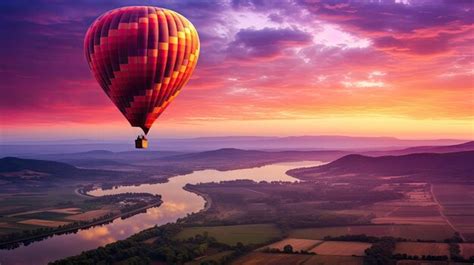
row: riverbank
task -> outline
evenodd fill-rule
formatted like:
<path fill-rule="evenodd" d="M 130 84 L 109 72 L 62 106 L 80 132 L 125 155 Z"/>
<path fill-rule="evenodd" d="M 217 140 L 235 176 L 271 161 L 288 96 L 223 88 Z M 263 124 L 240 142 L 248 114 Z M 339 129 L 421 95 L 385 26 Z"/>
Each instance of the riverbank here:
<path fill-rule="evenodd" d="M 191 188 L 187 185 L 183 187 L 183 190 L 194 193 L 197 195 L 202 197 L 205 201 L 205 203 L 204 208 L 199 211 L 198 212 L 198 213 L 207 211 L 208 210 L 209 210 L 212 204 L 212 200 L 210 196 L 207 194 Z"/>

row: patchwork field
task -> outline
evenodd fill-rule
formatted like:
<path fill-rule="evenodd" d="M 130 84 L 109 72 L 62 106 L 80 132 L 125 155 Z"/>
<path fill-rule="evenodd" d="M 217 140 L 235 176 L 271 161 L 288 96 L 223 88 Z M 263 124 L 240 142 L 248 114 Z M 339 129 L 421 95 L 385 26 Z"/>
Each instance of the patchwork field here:
<path fill-rule="evenodd" d="M 203 234 L 207 232 L 208 236 L 214 237 L 218 241 L 230 245 L 234 245 L 240 242 L 244 244 L 258 244 L 270 241 L 281 236 L 280 230 L 274 224 L 254 224 L 250 225 L 221 226 L 199 227 L 185 227 L 176 237 L 180 239 L 186 239 L 199 234 Z"/>
<path fill-rule="evenodd" d="M 454 232 L 451 227 L 444 225 L 363 225 L 359 226 L 348 226 L 332 227 L 312 228 L 294 229 L 289 231 L 289 237 L 295 238 L 314 239 L 324 239 L 325 236 L 333 236 L 331 237 L 346 235 L 366 234 L 366 235 L 379 237 L 386 236 L 399 237 L 414 240 L 420 239 L 425 240 L 433 240 L 442 241 L 453 236 Z"/>
<path fill-rule="evenodd" d="M 414 256 L 415 255 L 421 256 L 424 255 L 449 256 L 449 245 L 445 243 L 431 243 L 411 242 L 398 242 L 394 251 L 395 254 L 405 254 Z"/>
<path fill-rule="evenodd" d="M 402 199 L 389 201 L 379 202 L 369 206 L 361 208 L 367 211 L 371 211 L 375 216 L 371 223 L 378 224 L 406 224 L 429 225 L 444 225 L 446 222 L 440 213 L 438 204 L 434 199 L 431 193 L 430 184 L 426 183 L 406 183 L 402 184 L 398 183 L 394 183 L 390 184 L 382 184 L 374 189 L 393 190 L 403 193 L 404 197 Z"/>
<path fill-rule="evenodd" d="M 283 250 L 283 248 L 287 245 L 291 245 L 293 249 L 293 251 L 310 250 L 311 249 L 317 245 L 323 242 L 322 240 L 299 239 L 295 238 L 287 238 L 282 240 L 261 248 L 262 249 L 266 248 Z"/>
<path fill-rule="evenodd" d="M 324 241 L 323 243 L 316 246 L 309 251 L 313 252 L 319 255 L 325 255 L 348 256 L 364 256 L 366 252 L 363 252 L 373 244 L 368 243 L 358 242 L 352 242 L 330 241 Z"/>

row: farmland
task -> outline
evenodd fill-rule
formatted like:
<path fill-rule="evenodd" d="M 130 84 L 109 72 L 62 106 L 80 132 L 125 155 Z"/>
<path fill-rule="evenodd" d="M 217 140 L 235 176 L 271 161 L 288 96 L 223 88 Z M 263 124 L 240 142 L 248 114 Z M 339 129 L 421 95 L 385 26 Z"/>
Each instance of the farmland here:
<path fill-rule="evenodd" d="M 260 249 L 277 249 L 281 251 L 283 251 L 284 247 L 287 245 L 291 245 L 293 249 L 293 251 L 309 251 L 315 247 L 315 246 L 320 244 L 324 241 L 320 240 L 301 239 L 295 238 L 287 238 L 282 240 L 266 246 Z"/>
<path fill-rule="evenodd" d="M 471 244 L 463 243 L 458 245 L 460 245 L 461 255 L 466 259 L 470 259 L 468 258 L 474 257 L 474 244 Z"/>
<path fill-rule="evenodd" d="M 295 229 L 289 231 L 289 236 L 291 237 L 311 239 L 324 239 L 324 237 L 329 236 L 335 237 L 345 235 L 353 235 L 364 234 L 377 237 L 388 236 L 404 238 L 412 240 L 431 240 L 442 241 L 452 236 L 454 232 L 449 226 L 445 225 L 362 225 L 358 226 L 350 226 L 328 227 L 307 228 Z"/>
<path fill-rule="evenodd" d="M 464 238 L 468 240 L 474 240 L 474 207 L 473 203 L 474 199 L 474 185 L 443 184 L 434 184 L 432 190 L 434 195 L 440 205 L 440 209 L 445 217 L 454 228 L 459 231 Z"/>
<path fill-rule="evenodd" d="M 395 254 L 405 254 L 413 256 L 417 256 L 422 257 L 420 256 L 426 255 L 449 256 L 449 248 L 448 244 L 444 243 L 433 243 L 411 242 L 398 242 L 394 251 Z"/>
<path fill-rule="evenodd" d="M 363 265 L 363 260 L 361 257 L 343 256 L 336 256 L 314 255 L 293 254 L 289 254 L 277 253 L 279 254 L 269 253 L 253 252 L 243 257 L 238 259 L 231 263 L 233 265 L 282 265 L 294 264 L 317 265 Z"/>
<path fill-rule="evenodd" d="M 252 224 L 250 225 L 220 226 L 206 227 L 186 227 L 177 235 L 176 239 L 186 239 L 199 234 L 203 234 L 207 233 L 210 237 L 214 237 L 218 241 L 230 245 L 235 245 L 240 242 L 246 245 L 251 244 L 261 244 L 281 237 L 281 232 L 276 226 L 269 224 Z"/>
<path fill-rule="evenodd" d="M 319 244 L 313 248 L 308 251 L 313 252 L 319 255 L 324 255 L 345 256 L 363 256 L 366 254 L 363 252 L 373 244 L 361 242 L 347 242 L 329 241 L 325 241 L 321 244 Z"/>
<path fill-rule="evenodd" d="M 236 265 L 278 265 L 297 264 L 301 264 L 304 262 L 306 265 L 306 261 L 312 257 L 309 255 L 285 254 L 262 253 L 258 252 L 255 252 L 238 259 L 231 264 Z"/>

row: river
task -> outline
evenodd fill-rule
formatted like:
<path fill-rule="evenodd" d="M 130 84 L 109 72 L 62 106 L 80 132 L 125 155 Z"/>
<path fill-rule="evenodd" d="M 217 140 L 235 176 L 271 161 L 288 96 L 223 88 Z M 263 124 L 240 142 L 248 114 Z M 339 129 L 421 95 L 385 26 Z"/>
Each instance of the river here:
<path fill-rule="evenodd" d="M 205 170 L 196 171 L 192 173 L 171 178 L 166 183 L 150 184 L 144 184 L 136 186 L 121 186 L 114 189 L 105 190 L 99 189 L 88 192 L 94 196 L 98 196 L 128 192 L 144 192 L 162 195 L 163 204 L 159 207 L 151 208 L 145 213 L 138 214 L 123 220 L 119 218 L 110 223 L 103 225 L 81 230 L 74 234 L 56 235 L 42 241 L 35 242 L 27 246 L 21 246 L 12 250 L 0 250 L 0 265 L 32 264 L 38 265 L 66 257 L 79 254 L 83 251 L 93 249 L 125 238 L 155 225 L 160 225 L 175 221 L 179 218 L 185 217 L 187 214 L 203 210 L 206 200 L 194 193 L 186 191 L 182 188 L 188 183 L 193 184 L 217 181 L 225 181 L 241 179 L 251 179 L 255 181 L 296 181 L 298 180 L 286 174 L 289 169 L 319 165 L 321 162 L 311 161 L 280 163 L 260 167 L 227 171 Z"/>

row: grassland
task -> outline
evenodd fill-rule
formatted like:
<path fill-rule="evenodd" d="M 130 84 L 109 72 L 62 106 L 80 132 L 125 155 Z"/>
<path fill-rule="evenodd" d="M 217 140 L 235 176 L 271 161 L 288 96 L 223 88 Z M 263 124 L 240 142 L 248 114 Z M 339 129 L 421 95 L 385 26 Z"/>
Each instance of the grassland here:
<path fill-rule="evenodd" d="M 178 239 L 186 239 L 199 234 L 202 235 L 206 233 L 211 237 L 213 237 L 219 242 L 230 245 L 235 245 L 239 242 L 246 245 L 251 244 L 262 244 L 281 237 L 281 232 L 274 224 L 252 224 L 248 225 L 221 226 L 201 227 L 186 227 L 175 237 Z"/>

